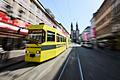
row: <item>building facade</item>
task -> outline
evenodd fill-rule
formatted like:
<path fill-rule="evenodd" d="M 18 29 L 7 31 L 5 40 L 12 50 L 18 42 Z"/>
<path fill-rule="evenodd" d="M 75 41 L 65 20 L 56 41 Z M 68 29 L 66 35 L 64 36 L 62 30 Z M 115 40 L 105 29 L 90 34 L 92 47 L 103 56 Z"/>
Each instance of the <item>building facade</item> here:
<path fill-rule="evenodd" d="M 79 35 L 78 23 L 76 23 L 76 30 L 73 29 L 73 24 L 71 22 L 71 36 L 72 42 L 74 42 L 79 43 L 80 41 L 80 35 L 79 37 L 80 33 Z"/>
<path fill-rule="evenodd" d="M 119 21 L 120 21 L 119 19 L 120 15 L 119 17 L 120 10 L 120 7 L 118 7 L 120 4 L 119 5 L 120 1 L 118 0 L 104 0 L 104 1 L 103 3 L 97 11 L 97 12 L 93 14 L 93 18 L 91 20 L 91 24 L 94 29 L 95 27 L 96 33 L 96 39 L 98 44 L 101 43 L 105 43 L 107 47 L 109 47 L 113 49 L 113 48 L 118 49 L 120 48 L 120 46 L 119 42 L 120 44 L 119 40 L 120 42 L 119 36 L 120 38 L 119 29 L 120 28 Z"/>
<path fill-rule="evenodd" d="M 87 26 L 82 33 L 82 36 L 81 34 L 83 42 L 88 43 L 86 42 L 91 42 L 91 36 L 92 38 L 91 33 L 91 26 Z"/>
<path fill-rule="evenodd" d="M 30 22 L 28 23 L 34 24 L 38 24 L 42 22 L 50 26 L 54 26 L 57 27 L 56 23 L 54 23 L 56 22 L 52 20 L 55 20 L 50 18 L 53 18 L 52 15 L 51 16 L 48 12 L 48 9 L 45 9 L 43 5 L 38 1 L 40 0 L 1 0 L 0 5 L 1 3 L 0 7 L 0 11 L 1 10 L 5 12 L 11 16 L 17 18 L 21 19 L 23 21 Z"/>

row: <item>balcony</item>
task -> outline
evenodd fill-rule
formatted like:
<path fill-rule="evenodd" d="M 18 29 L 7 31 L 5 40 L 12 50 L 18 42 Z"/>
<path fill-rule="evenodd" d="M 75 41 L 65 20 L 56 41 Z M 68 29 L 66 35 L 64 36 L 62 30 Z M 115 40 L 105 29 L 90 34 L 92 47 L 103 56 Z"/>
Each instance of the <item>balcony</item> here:
<path fill-rule="evenodd" d="M 96 32 L 96 34 L 97 38 L 104 38 L 110 36 L 112 32 L 112 27 L 108 25 L 107 26 L 103 28 Z"/>
<path fill-rule="evenodd" d="M 115 33 L 120 31 L 120 24 L 114 24 L 114 26 L 112 28 L 112 32 Z"/>

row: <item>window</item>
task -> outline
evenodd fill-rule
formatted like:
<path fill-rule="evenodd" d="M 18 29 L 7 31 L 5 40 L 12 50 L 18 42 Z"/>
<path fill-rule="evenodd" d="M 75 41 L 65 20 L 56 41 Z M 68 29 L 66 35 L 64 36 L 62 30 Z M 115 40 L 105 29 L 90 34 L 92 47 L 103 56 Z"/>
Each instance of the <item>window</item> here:
<path fill-rule="evenodd" d="M 62 38 L 62 42 L 66 42 L 66 39 L 63 35 Z"/>
<path fill-rule="evenodd" d="M 64 41 L 62 42 L 66 42 L 66 38 L 64 36 Z"/>
<path fill-rule="evenodd" d="M 63 36 L 59 34 L 58 33 L 56 38 L 57 42 L 66 42 L 66 38 Z"/>
<path fill-rule="evenodd" d="M 57 34 L 57 42 L 63 42 L 63 36 L 62 36 L 59 34 Z"/>
<path fill-rule="evenodd" d="M 57 42 L 61 42 L 60 36 L 61 35 L 57 34 Z"/>
<path fill-rule="evenodd" d="M 27 43 L 31 44 L 35 42 L 33 41 L 36 41 L 40 43 L 46 42 L 45 41 L 45 31 L 40 29 L 36 30 L 29 30 L 28 35 L 28 39 L 31 40 Z"/>
<path fill-rule="evenodd" d="M 60 37 L 62 38 L 61 42 L 64 42 L 64 37 L 62 36 Z"/>
<path fill-rule="evenodd" d="M 63 42 L 64 37 L 61 35 L 60 36 L 60 41 Z"/>
<path fill-rule="evenodd" d="M 58 33 L 56 38 L 57 42 L 59 42 L 59 35 Z"/>
<path fill-rule="evenodd" d="M 50 31 L 47 31 L 47 41 L 55 41 L 55 33 Z"/>
<path fill-rule="evenodd" d="M 31 9 L 36 11 L 36 7 L 37 8 L 35 4 L 34 4 L 32 1 L 30 5 Z"/>

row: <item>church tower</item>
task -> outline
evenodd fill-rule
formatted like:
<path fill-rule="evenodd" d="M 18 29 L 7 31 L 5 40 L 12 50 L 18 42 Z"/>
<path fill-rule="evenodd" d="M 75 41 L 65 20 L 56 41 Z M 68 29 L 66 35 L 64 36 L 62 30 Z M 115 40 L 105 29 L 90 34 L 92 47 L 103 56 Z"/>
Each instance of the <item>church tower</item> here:
<path fill-rule="evenodd" d="M 76 21 L 76 31 L 79 30 L 78 27 L 78 23 Z"/>
<path fill-rule="evenodd" d="M 80 43 L 79 42 L 79 32 L 78 23 L 76 21 L 76 29 L 74 31 L 73 27 L 73 23 L 71 21 L 71 38 L 72 42 Z"/>
<path fill-rule="evenodd" d="M 73 23 L 71 21 L 71 36 L 70 36 L 72 40 L 73 36 Z"/>
<path fill-rule="evenodd" d="M 76 21 L 76 42 L 79 42 L 79 34 L 78 23 Z"/>

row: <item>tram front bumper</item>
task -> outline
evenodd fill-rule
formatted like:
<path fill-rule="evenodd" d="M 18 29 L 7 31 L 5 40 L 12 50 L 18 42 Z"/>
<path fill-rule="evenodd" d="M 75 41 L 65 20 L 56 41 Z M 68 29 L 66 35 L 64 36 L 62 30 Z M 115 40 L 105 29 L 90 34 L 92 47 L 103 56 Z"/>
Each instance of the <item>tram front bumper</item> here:
<path fill-rule="evenodd" d="M 40 55 L 41 57 L 40 53 L 26 53 L 25 56 L 25 61 L 28 62 L 40 62 Z"/>

